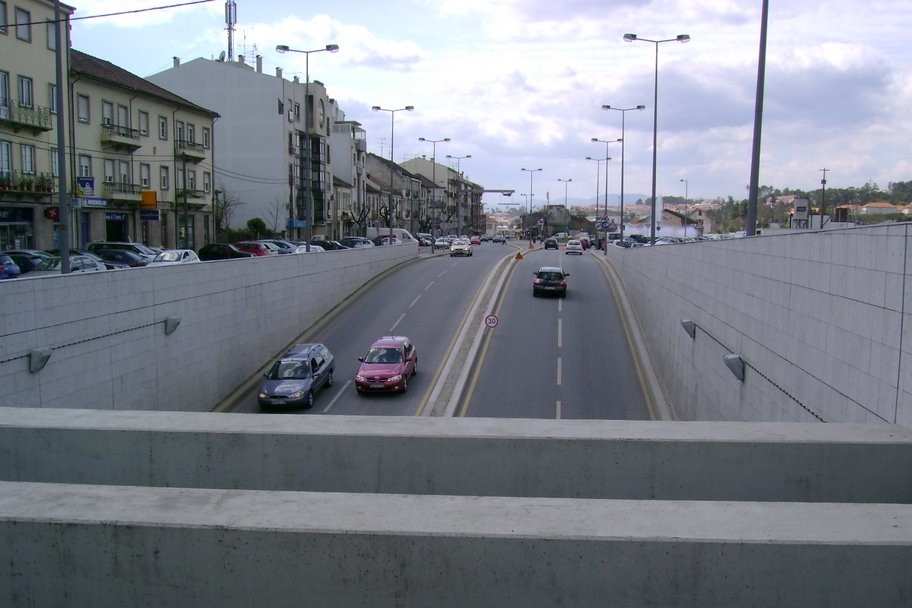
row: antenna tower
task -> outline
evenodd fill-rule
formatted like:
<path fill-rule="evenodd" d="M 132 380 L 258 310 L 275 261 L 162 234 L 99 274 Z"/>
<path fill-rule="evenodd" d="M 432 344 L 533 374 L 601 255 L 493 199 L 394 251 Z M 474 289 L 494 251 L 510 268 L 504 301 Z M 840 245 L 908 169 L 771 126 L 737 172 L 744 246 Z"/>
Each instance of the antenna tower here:
<path fill-rule="evenodd" d="M 236 4 L 234 0 L 227 0 L 225 6 L 225 20 L 227 25 L 228 37 L 228 61 L 234 61 L 234 26 L 236 23 Z"/>

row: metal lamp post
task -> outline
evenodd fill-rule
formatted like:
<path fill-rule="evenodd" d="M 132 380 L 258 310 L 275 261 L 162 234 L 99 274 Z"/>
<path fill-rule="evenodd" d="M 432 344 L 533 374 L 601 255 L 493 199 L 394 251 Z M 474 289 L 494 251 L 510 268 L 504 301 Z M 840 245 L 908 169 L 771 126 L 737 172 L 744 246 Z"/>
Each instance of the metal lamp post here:
<path fill-rule="evenodd" d="M 462 236 L 462 217 L 460 212 L 459 199 L 457 195 L 456 200 L 457 229 L 457 236 Z M 458 156 L 454 155 L 446 155 L 446 158 L 455 159 L 457 163 L 457 175 L 461 177 L 460 160 L 470 158 L 473 156 L 469 154 L 469 155 Z M 468 193 L 466 195 L 468 198 Z"/>
<path fill-rule="evenodd" d="M 377 106 L 372 106 L 372 111 L 384 111 L 390 113 L 391 121 L 390 159 L 390 172 L 389 195 L 388 203 L 389 223 L 389 240 L 391 245 L 393 241 L 393 198 L 392 194 L 393 190 L 394 160 L 394 120 L 396 112 L 405 111 L 414 111 L 414 106 L 408 105 L 401 108 L 392 109 L 388 109 Z"/>
<path fill-rule="evenodd" d="M 613 143 L 621 142 L 623 148 L 623 139 L 619 138 L 612 140 L 601 139 L 593 137 L 590 141 L 597 143 L 606 143 L 606 160 L 610 160 L 608 153 L 608 146 Z M 608 196 L 608 166 L 606 162 L 605 187 L 605 193 L 604 197 L 605 207 L 605 214 L 607 218 Z M 606 243 L 607 241 L 607 228 L 606 230 Z M 621 222 L 623 222 L 623 216 L 621 216 Z"/>
<path fill-rule="evenodd" d="M 535 172 L 540 172 L 544 169 L 540 168 L 536 169 L 530 169 L 522 168 L 521 170 L 525 172 L 529 172 L 530 176 L 530 188 L 528 201 L 529 205 L 530 228 L 530 232 L 532 231 L 531 217 L 532 211 L 532 198 L 533 194 L 532 191 L 533 177 Z M 530 233 L 530 239 L 532 235 Z"/>
<path fill-rule="evenodd" d="M 440 213 L 437 209 L 436 190 L 437 185 L 436 180 L 436 143 L 451 142 L 451 138 L 433 139 L 427 139 L 423 137 L 418 137 L 419 141 L 432 143 L 432 180 L 434 184 L 434 189 L 433 193 L 435 214 Z"/>
<path fill-rule="evenodd" d="M 688 179 L 683 178 L 679 180 L 684 183 L 685 187 L 684 208 L 684 237 L 686 238 L 687 234 L 687 230 L 688 216 L 687 212 L 688 190 Z"/>
<path fill-rule="evenodd" d="M 611 157 L 607 156 L 604 158 L 598 158 L 586 157 L 586 159 L 597 162 L 597 178 L 596 207 L 595 221 L 596 227 L 596 235 L 597 237 L 599 218 L 599 209 L 598 205 L 599 191 L 600 167 L 600 162 L 606 162 L 605 187 L 606 199 L 605 214 L 607 218 L 607 203 L 608 181 L 608 163 L 611 159 Z"/>
<path fill-rule="evenodd" d="M 639 105 L 627 108 L 617 108 L 606 104 L 602 106 L 602 110 L 613 110 L 622 112 L 622 129 L 621 142 L 622 146 L 621 155 L 621 172 L 620 195 L 620 205 L 619 224 L 620 240 L 623 241 L 624 237 L 624 217 L 625 169 L 625 116 L 627 111 L 635 110 L 640 111 L 645 110 L 646 105 Z"/>
<path fill-rule="evenodd" d="M 568 187 L 569 183 L 573 181 L 571 177 L 567 179 L 558 178 L 557 182 L 563 182 L 565 186 L 565 200 L 564 204 L 565 208 L 567 207 L 568 197 Z"/>
<path fill-rule="evenodd" d="M 679 34 L 674 38 L 658 40 L 653 40 L 639 37 L 635 34 L 628 33 L 624 35 L 623 39 L 627 42 L 640 41 L 653 43 L 655 47 L 654 97 L 653 151 L 652 167 L 651 212 L 652 212 L 650 236 L 651 245 L 655 243 L 656 221 L 656 178 L 657 156 L 657 102 L 658 68 L 658 52 L 659 44 L 666 42 L 675 42 L 686 43 L 690 41 L 690 36 L 686 34 Z"/>
<path fill-rule="evenodd" d="M 276 51 L 280 53 L 292 52 L 305 54 L 305 97 L 304 110 L 305 148 L 302 152 L 304 157 L 304 170 L 301 177 L 304 181 L 304 204 L 306 208 L 305 217 L 305 243 L 306 251 L 310 253 L 310 242 L 312 238 L 313 215 L 312 186 L 312 178 L 311 173 L 312 169 L 309 118 L 308 120 L 307 109 L 310 98 L 309 93 L 309 54 L 323 52 L 337 53 L 340 47 L 336 44 L 328 44 L 322 48 L 310 50 L 291 49 L 288 45 L 276 45 Z"/>

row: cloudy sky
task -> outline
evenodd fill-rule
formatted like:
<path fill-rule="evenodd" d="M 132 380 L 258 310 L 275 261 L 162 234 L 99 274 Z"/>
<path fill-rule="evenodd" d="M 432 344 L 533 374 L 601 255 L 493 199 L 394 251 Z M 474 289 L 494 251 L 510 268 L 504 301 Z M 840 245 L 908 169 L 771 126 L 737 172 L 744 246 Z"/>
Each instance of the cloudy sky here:
<path fill-rule="evenodd" d="M 602 198 L 607 164 L 609 201 L 616 202 L 620 187 L 621 145 L 590 142 L 592 138 L 620 139 L 622 113 L 600 109 L 603 104 L 624 108 L 644 104 L 647 110 L 625 112 L 625 192 L 643 194 L 651 191 L 655 43 L 622 41 L 626 32 L 657 41 L 689 33 L 691 42 L 659 44 L 657 193 L 670 196 L 746 198 L 750 172 L 762 2 L 758 0 L 397 0 L 382 3 L 359 0 L 307 3 L 268 0 L 236 0 L 235 54 L 263 55 L 264 72 L 304 76 L 304 54 L 277 54 L 277 43 L 308 50 L 338 43 L 340 52 L 311 55 L 310 78 L 323 82 L 349 118 L 367 128 L 369 151 L 390 157 L 390 113 L 370 111 L 372 105 L 394 109 L 413 104 L 415 111 L 395 114 L 395 162 L 432 153 L 432 146 L 417 139 L 452 139 L 436 145 L 439 163 L 457 165 L 445 156 L 472 156 L 458 162 L 467 177 L 489 189 L 516 189 L 512 200 L 491 193 L 484 197 L 487 206 L 511 202 L 527 205 L 531 185 L 534 206 L 568 197 L 571 203 Z M 907 0 L 771 0 L 769 15 L 760 184 L 783 188 L 817 189 L 826 167 L 827 188 L 912 180 L 912 54 L 908 50 L 912 13 Z M 215 58 L 228 47 L 223 0 L 128 15 L 73 21 L 73 46 L 144 77 L 171 67 L 173 59 Z M 76 18 L 177 4 L 182 0 L 72 0 Z"/>

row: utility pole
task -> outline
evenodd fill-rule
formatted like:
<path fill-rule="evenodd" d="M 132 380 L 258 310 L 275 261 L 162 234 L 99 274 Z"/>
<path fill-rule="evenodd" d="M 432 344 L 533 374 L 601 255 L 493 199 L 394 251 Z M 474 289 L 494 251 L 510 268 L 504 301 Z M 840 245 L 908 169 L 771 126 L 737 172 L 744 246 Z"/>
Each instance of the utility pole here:
<path fill-rule="evenodd" d="M 821 182 L 822 187 L 821 200 L 821 229 L 823 228 L 825 212 L 826 205 L 825 196 L 826 174 L 829 170 L 825 168 L 819 170 L 823 175 Z"/>

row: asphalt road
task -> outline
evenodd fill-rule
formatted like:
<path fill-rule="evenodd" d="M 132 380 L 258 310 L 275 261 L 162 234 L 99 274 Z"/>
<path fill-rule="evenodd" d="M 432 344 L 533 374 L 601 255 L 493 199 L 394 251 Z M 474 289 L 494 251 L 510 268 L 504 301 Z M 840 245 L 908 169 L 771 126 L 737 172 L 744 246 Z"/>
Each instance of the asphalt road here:
<path fill-rule="evenodd" d="M 561 252 L 523 249 L 525 259 L 515 263 L 495 311 L 501 321 L 494 330 L 486 330 L 467 383 L 468 392 L 454 414 L 464 416 L 553 418 L 649 419 L 648 413 L 610 287 L 600 264 L 589 255 L 567 256 Z M 282 413 L 305 415 L 421 415 L 466 316 L 485 279 L 500 260 L 517 251 L 509 246 L 486 243 L 473 247 L 474 256 L 465 258 L 431 254 L 384 276 L 321 323 L 304 339 L 326 344 L 335 356 L 335 384 L 319 393 L 311 410 L 288 410 Z M 418 349 L 418 374 L 409 381 L 407 394 L 359 395 L 353 386 L 358 360 L 373 340 L 385 335 L 407 335 Z M 542 265 L 561 265 L 570 273 L 568 298 L 532 298 L 532 272 Z M 240 399 L 236 412 L 259 412 L 254 389 Z"/>

